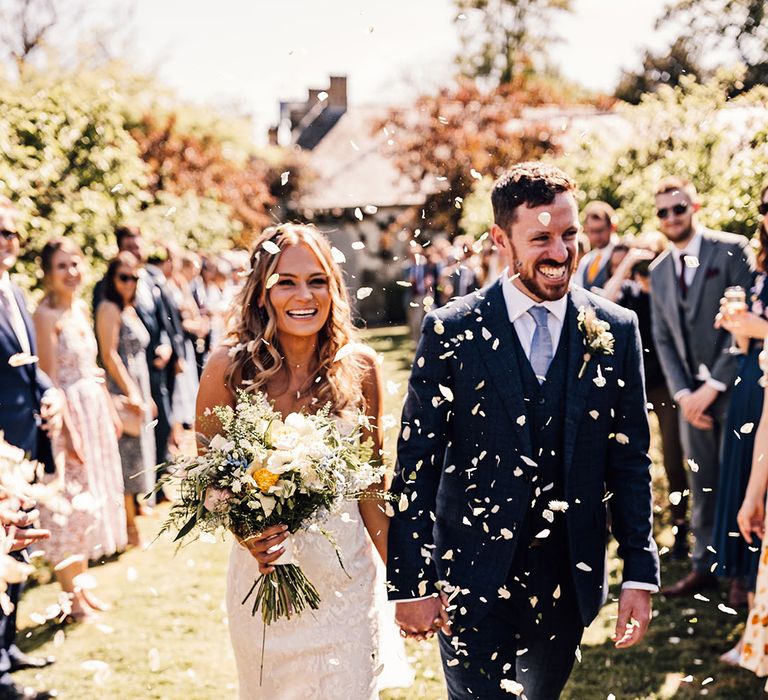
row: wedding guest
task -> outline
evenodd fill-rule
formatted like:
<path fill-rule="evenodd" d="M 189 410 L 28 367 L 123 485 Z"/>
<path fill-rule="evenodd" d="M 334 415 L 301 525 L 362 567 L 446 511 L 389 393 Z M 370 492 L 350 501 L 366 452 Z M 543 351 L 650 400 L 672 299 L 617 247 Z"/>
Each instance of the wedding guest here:
<path fill-rule="evenodd" d="M 716 574 L 731 579 L 729 603 L 734 608 L 749 603 L 747 592 L 753 588 L 758 566 L 759 552 L 734 535 L 737 530 L 736 516 L 744 496 L 750 473 L 754 442 L 754 427 L 758 422 L 762 411 L 763 391 L 759 384 L 761 374 L 758 357 L 763 347 L 763 340 L 768 334 L 768 285 L 766 281 L 768 275 L 768 186 L 762 190 L 759 208 L 762 218 L 758 233 L 760 248 L 757 258 L 757 272 L 754 284 L 747 297 L 747 303 L 737 305 L 726 303 L 722 305 L 718 325 L 732 333 L 738 345 L 745 353 L 738 358 L 738 378 L 733 389 L 725 434 L 720 476 L 718 484 L 713 544 L 718 566 Z M 737 654 L 732 651 L 724 660 L 733 660 Z"/>
<path fill-rule="evenodd" d="M 431 255 L 421 246 L 412 240 L 408 260 L 403 270 L 405 280 L 408 284 L 406 299 L 407 306 L 406 311 L 411 336 L 415 341 L 419 338 L 422 321 L 427 311 L 435 304 L 440 270 L 437 264 L 430 259 Z"/>
<path fill-rule="evenodd" d="M 614 245 L 618 242 L 616 231 L 617 220 L 616 213 L 612 206 L 605 202 L 596 200 L 587 203 L 582 212 L 583 229 L 589 240 L 590 250 L 581 259 L 574 275 L 574 282 L 590 291 L 594 287 L 601 288 L 610 277 L 609 263 Z"/>
<path fill-rule="evenodd" d="M 759 563 L 755 591 L 744 634 L 740 660 L 741 665 L 761 677 L 768 675 L 768 600 L 768 540 L 766 536 L 766 494 L 768 487 L 768 402 L 764 398 L 760 421 L 755 435 L 754 450 L 750 474 L 743 502 L 737 514 L 738 529 L 748 545 L 760 547 Z M 760 354 L 760 365 L 763 375 L 764 392 L 768 392 L 768 352 L 764 349 Z M 765 688 L 768 693 L 768 682 Z"/>
<path fill-rule="evenodd" d="M 746 237 L 706 229 L 697 222 L 697 213 L 701 206 L 694 185 L 681 177 L 667 177 L 656 187 L 655 202 L 660 228 L 672 246 L 655 261 L 651 268 L 653 334 L 669 390 L 681 410 L 681 436 L 685 455 L 695 466 L 688 474 L 692 512 L 691 528 L 695 541 L 691 573 L 661 592 L 669 597 L 687 595 L 718 584 L 711 571 L 715 499 L 723 437 L 726 428 L 730 390 L 736 377 L 736 357 L 728 352 L 731 338 L 727 330 L 713 326 L 725 288 L 738 285 L 749 289 L 752 277 L 753 257 Z"/>
<path fill-rule="evenodd" d="M 27 311 L 23 293 L 10 279 L 9 273 L 15 265 L 21 248 L 21 236 L 17 227 L 19 212 L 10 200 L 0 196 L 0 429 L 8 443 L 20 448 L 32 458 L 40 460 L 50 472 L 54 469 L 51 438 L 56 438 L 62 427 L 63 397 L 47 376 L 31 358 L 37 351 L 34 327 Z M 39 691 L 14 683 L 11 672 L 28 668 L 41 668 L 54 662 L 53 657 L 35 658 L 23 653 L 15 644 L 16 628 L 16 616 L 22 584 L 10 584 L 7 593 L 14 610 L 7 615 L 0 611 L 0 699 L 30 698 L 40 700 L 56 696 L 54 691 Z"/>
<path fill-rule="evenodd" d="M 79 459 L 59 445 L 57 449 L 65 458 L 56 477 L 64 496 L 71 504 L 67 518 L 43 508 L 42 524 L 54 534 L 45 551 L 63 591 L 71 597 L 71 617 L 78 621 L 92 620 L 94 611 L 108 609 L 90 588 L 80 586 L 77 579 L 88 570 L 88 559 L 97 560 L 123 550 L 126 545 L 126 528 L 123 484 L 118 441 L 122 427 L 104 382 L 103 373 L 97 366 L 97 345 L 87 306 L 77 295 L 82 285 L 84 260 L 81 250 L 68 239 L 50 240 L 42 250 L 41 261 L 45 294 L 33 317 L 38 344 L 39 366 L 64 393 L 67 404 L 67 418 L 71 434 L 77 438 L 83 459 Z"/>
<path fill-rule="evenodd" d="M 139 261 L 132 253 L 122 252 L 110 262 L 105 276 L 104 299 L 97 309 L 96 326 L 101 359 L 107 373 L 108 387 L 119 410 L 123 431 L 118 444 L 122 464 L 128 543 L 139 547 L 141 541 L 136 524 L 137 497 L 147 494 L 155 487 L 154 469 L 156 452 L 154 431 L 150 427 L 157 409 L 152 399 L 146 349 L 150 342 L 150 334 L 140 319 L 136 306 L 136 291 L 139 279 Z"/>
<path fill-rule="evenodd" d="M 176 424 L 180 424 L 185 429 L 191 429 L 194 422 L 194 407 L 199 381 L 196 360 L 196 342 L 201 341 L 204 345 L 209 329 L 207 318 L 203 317 L 192 292 L 191 283 L 198 275 L 200 268 L 199 258 L 192 252 L 184 252 L 174 258 L 175 268 L 169 278 L 167 290 L 179 310 L 184 337 L 186 360 L 183 365 L 183 371 L 177 375 L 173 396 L 172 411 Z"/>
<path fill-rule="evenodd" d="M 146 260 L 145 269 L 152 287 L 153 293 L 163 311 L 163 318 L 165 330 L 169 338 L 173 352 L 169 361 L 163 370 L 170 403 L 170 410 L 167 416 L 170 432 L 168 438 L 161 442 L 156 439 L 158 477 L 164 472 L 162 465 L 170 459 L 170 448 L 175 448 L 178 444 L 178 433 L 179 422 L 173 411 L 174 397 L 178 377 L 183 375 L 186 363 L 186 351 L 180 309 L 171 292 L 169 280 L 173 276 L 178 250 L 176 244 L 165 244 L 153 248 Z M 160 500 L 164 500 L 165 494 L 159 494 Z"/>
<path fill-rule="evenodd" d="M 151 337 L 147 346 L 147 364 L 149 369 L 152 398 L 157 408 L 158 414 L 154 429 L 156 450 L 155 463 L 165 462 L 168 455 L 168 446 L 171 435 L 171 389 L 168 379 L 174 377 L 174 331 L 169 320 L 162 293 L 156 286 L 145 268 L 146 254 L 146 244 L 141 229 L 136 226 L 121 225 L 116 228 L 115 233 L 116 241 L 119 252 L 128 252 L 135 256 L 139 263 L 135 310 Z M 97 317 L 97 307 L 103 296 L 106 280 L 106 276 L 94 288 L 94 317 Z"/>
<path fill-rule="evenodd" d="M 661 366 L 652 332 L 651 305 L 650 263 L 667 248 L 667 241 L 663 234 L 656 232 L 645 232 L 637 238 L 603 289 L 603 296 L 637 313 L 643 349 L 643 361 L 645 373 L 647 398 L 658 420 L 664 467 L 669 486 L 669 500 L 675 538 L 671 557 L 676 560 L 684 560 L 688 557 L 687 485 L 679 426 L 679 412 L 669 393 Z"/>
<path fill-rule="evenodd" d="M 446 302 L 453 297 L 463 297 L 479 288 L 480 262 L 472 250 L 472 241 L 467 237 L 458 237 L 453 241 L 453 246 L 448 252 L 448 256 L 444 263 L 440 276 L 441 301 Z"/>

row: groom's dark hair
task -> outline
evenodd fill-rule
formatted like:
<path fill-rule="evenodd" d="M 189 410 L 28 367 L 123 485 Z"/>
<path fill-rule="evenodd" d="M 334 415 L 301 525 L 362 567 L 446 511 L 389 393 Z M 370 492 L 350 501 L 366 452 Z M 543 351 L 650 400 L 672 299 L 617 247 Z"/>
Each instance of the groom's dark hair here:
<path fill-rule="evenodd" d="M 576 190 L 576 183 L 571 177 L 557 167 L 538 162 L 523 162 L 515 165 L 499 177 L 494 186 L 491 196 L 495 223 L 509 233 L 509 226 L 514 222 L 516 209 L 522 205 L 536 207 L 552 203 L 557 194 Z"/>

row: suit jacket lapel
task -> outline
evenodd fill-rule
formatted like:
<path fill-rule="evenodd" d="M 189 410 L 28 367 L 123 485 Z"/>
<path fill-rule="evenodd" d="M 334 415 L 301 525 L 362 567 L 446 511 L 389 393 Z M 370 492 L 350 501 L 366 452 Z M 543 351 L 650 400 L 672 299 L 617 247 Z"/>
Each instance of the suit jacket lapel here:
<path fill-rule="evenodd" d="M 574 446 L 580 421 L 586 406 L 587 397 L 601 357 L 599 354 L 592 354 L 580 379 L 579 374 L 584 363 L 586 350 L 583 333 L 578 326 L 578 315 L 580 307 L 591 305 L 586 292 L 575 286 L 569 294 L 569 302 L 564 324 L 567 328 L 568 352 L 564 430 L 563 443 L 563 455 L 564 473 L 567 475 L 572 463 Z"/>
<path fill-rule="evenodd" d="M 515 436 L 521 446 L 521 453 L 531 458 L 532 444 L 528 429 L 518 422 L 519 417 L 526 415 L 523 393 L 523 384 L 513 345 L 513 327 L 509 320 L 500 280 L 487 289 L 486 298 L 481 307 L 482 313 L 481 332 L 475 331 L 475 341 L 497 392 L 511 420 Z"/>
<path fill-rule="evenodd" d="M 27 334 L 27 338 L 29 345 L 31 355 L 36 355 L 37 351 L 36 344 L 36 338 L 33 323 L 26 306 L 26 301 L 20 288 L 14 285 L 13 290 L 16 300 Z M 29 363 L 26 367 L 32 381 L 36 382 L 37 365 L 33 363 Z"/>
<path fill-rule="evenodd" d="M 691 314 L 695 313 L 701 300 L 702 293 L 705 285 L 707 273 L 710 261 L 715 252 L 716 244 L 715 242 L 706 237 L 706 232 L 702 236 L 702 241 L 699 256 L 699 264 L 692 282 L 688 295 L 688 301 L 690 308 Z"/>

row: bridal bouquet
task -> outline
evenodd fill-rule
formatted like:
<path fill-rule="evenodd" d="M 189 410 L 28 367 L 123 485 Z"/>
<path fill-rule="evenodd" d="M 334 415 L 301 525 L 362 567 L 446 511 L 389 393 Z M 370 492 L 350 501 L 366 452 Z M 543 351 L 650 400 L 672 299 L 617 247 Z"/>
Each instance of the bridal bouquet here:
<path fill-rule="evenodd" d="M 232 531 L 241 542 L 274 525 L 285 524 L 291 534 L 314 525 L 335 545 L 330 535 L 322 530 L 321 523 L 347 500 L 363 498 L 367 488 L 381 479 L 384 467 L 374 460 L 371 440 L 362 440 L 362 432 L 367 423 L 362 415 L 349 435 L 340 430 L 328 406 L 316 414 L 292 413 L 283 419 L 262 393 L 238 392 L 236 407 L 220 406 L 212 410 L 222 427 L 199 456 L 176 459 L 157 488 L 175 486 L 179 497 L 161 531 L 177 530 L 175 540 L 180 541 L 192 534 L 213 533 L 225 528 Z M 256 579 L 243 604 L 253 596 L 252 615 L 260 610 L 265 625 L 300 612 L 306 608 L 317 609 L 320 601 L 316 588 L 293 560 L 289 536 L 285 543 L 285 554 L 274 563 L 274 571 Z"/>

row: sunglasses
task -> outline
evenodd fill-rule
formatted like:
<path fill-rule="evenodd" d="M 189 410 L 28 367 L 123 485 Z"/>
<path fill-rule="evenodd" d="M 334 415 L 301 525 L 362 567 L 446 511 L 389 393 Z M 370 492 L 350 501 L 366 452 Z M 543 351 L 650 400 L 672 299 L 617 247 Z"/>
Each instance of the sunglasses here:
<path fill-rule="evenodd" d="M 0 229 L 0 236 L 7 241 L 19 240 L 20 238 L 18 232 L 4 229 Z"/>
<path fill-rule="evenodd" d="M 766 202 L 761 202 L 759 206 L 758 207 L 758 211 L 760 215 L 765 216 L 768 212 L 768 201 Z"/>
<path fill-rule="evenodd" d="M 116 276 L 120 282 L 125 283 L 134 282 L 134 283 L 138 282 L 139 278 L 137 275 L 133 275 L 122 273 Z"/>
<path fill-rule="evenodd" d="M 670 212 L 677 216 L 679 216 L 687 212 L 689 205 L 688 203 L 682 203 L 674 205 L 670 208 L 665 207 L 657 210 L 657 215 L 659 219 L 665 219 L 669 216 Z"/>

